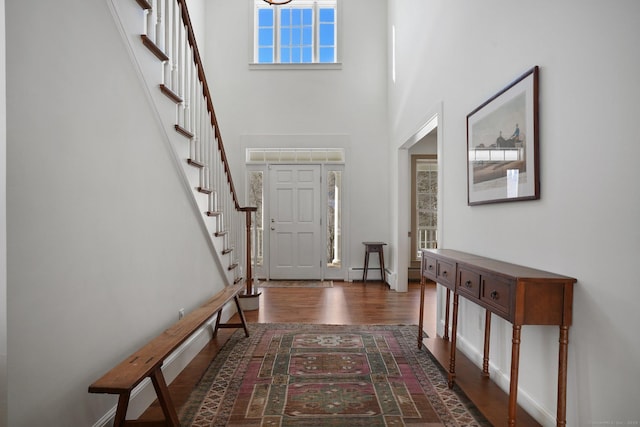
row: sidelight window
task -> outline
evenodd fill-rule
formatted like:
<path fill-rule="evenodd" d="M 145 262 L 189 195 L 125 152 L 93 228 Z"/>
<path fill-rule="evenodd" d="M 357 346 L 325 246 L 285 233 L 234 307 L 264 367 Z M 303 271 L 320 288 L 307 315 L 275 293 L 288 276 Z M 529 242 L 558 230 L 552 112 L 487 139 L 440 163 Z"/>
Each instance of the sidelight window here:
<path fill-rule="evenodd" d="M 252 220 L 253 227 L 251 239 L 253 246 L 251 249 L 252 264 L 256 266 L 262 266 L 264 258 L 263 251 L 263 239 L 264 235 L 263 214 L 263 179 L 264 173 L 260 170 L 248 170 L 248 206 L 258 207 L 255 216 Z"/>
<path fill-rule="evenodd" d="M 327 206 L 326 223 L 327 245 L 327 268 L 340 268 L 342 265 L 341 244 L 342 246 L 342 229 L 341 225 L 342 215 L 342 170 L 330 170 L 327 171 Z"/>

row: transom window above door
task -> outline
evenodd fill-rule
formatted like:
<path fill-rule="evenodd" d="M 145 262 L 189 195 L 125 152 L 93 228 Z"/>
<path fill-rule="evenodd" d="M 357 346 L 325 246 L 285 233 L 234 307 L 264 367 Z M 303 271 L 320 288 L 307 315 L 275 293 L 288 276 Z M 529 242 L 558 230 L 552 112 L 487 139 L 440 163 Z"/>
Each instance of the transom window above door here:
<path fill-rule="evenodd" d="M 305 163 L 309 162 L 332 163 L 344 163 L 345 159 L 345 150 L 342 148 L 247 148 L 245 156 L 246 163 Z"/>
<path fill-rule="evenodd" d="M 285 5 L 277 6 L 272 6 L 261 0 L 254 0 L 254 63 L 259 64 L 337 64 L 337 0 L 295 0 Z"/>

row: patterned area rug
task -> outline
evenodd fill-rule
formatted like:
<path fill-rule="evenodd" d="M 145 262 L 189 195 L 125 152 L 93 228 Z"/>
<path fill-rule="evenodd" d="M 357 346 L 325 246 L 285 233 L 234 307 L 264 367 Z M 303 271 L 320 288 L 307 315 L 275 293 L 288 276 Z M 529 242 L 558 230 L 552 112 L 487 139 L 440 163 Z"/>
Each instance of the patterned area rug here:
<path fill-rule="evenodd" d="M 180 413 L 181 426 L 367 426 L 490 426 L 460 390 L 448 388 L 445 374 L 427 351 L 417 349 L 417 326 L 369 325 L 348 326 L 297 324 L 262 324 L 250 323 L 250 338 L 245 338 L 242 330 L 236 331 L 214 360 Z"/>
<path fill-rule="evenodd" d="M 276 281 L 272 280 L 268 281 L 260 282 L 256 287 L 267 288 L 326 288 L 333 287 L 333 281 Z"/>

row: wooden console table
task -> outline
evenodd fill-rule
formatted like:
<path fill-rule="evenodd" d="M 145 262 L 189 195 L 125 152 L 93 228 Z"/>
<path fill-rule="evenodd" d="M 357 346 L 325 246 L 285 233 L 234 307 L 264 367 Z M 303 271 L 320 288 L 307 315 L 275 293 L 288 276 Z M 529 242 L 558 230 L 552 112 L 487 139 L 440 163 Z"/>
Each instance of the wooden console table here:
<path fill-rule="evenodd" d="M 457 333 L 458 301 L 460 295 L 486 309 L 485 316 L 484 354 L 482 371 L 484 376 L 489 376 L 489 353 L 491 314 L 496 314 L 513 324 L 512 339 L 511 370 L 508 415 L 508 426 L 515 426 L 521 332 L 522 325 L 558 325 L 560 330 L 559 341 L 558 388 L 557 403 L 557 426 L 566 426 L 566 398 L 568 331 L 572 321 L 572 310 L 573 288 L 576 279 L 453 250 L 443 249 L 422 249 L 420 313 L 418 337 L 418 347 L 422 348 L 425 278 L 431 279 L 447 288 L 447 297 L 444 339 L 448 339 L 450 291 L 453 291 L 453 305 L 450 362 L 448 377 L 449 386 L 452 387 L 455 376 L 455 360 Z"/>

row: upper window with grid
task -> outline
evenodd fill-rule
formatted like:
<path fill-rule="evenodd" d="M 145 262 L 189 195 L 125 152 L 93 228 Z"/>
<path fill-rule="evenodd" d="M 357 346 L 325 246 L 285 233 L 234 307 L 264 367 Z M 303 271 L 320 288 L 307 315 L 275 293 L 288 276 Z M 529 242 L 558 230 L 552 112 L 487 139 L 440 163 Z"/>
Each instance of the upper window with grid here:
<path fill-rule="evenodd" d="M 255 0 L 254 62 L 261 64 L 279 64 L 337 63 L 337 0 L 295 0 L 285 5 L 277 6 L 272 6 L 261 0 Z"/>

